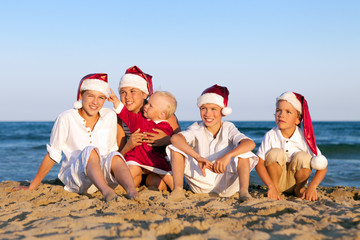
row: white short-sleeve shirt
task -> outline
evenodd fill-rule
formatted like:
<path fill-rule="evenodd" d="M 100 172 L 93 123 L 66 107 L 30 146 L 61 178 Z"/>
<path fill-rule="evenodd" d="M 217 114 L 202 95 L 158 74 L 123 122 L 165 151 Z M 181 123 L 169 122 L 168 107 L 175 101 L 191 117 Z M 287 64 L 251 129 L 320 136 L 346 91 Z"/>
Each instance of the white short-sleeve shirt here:
<path fill-rule="evenodd" d="M 51 158 L 59 164 L 62 158 L 62 153 L 64 153 L 65 158 L 62 162 L 61 168 L 59 174 L 60 175 L 71 161 L 77 159 L 84 148 L 88 146 L 94 146 L 99 150 L 101 157 L 106 157 L 110 152 L 117 151 L 118 149 L 116 137 L 117 133 L 117 117 L 114 111 L 106 108 L 103 108 L 99 111 L 100 117 L 93 130 L 92 130 L 86 126 L 86 120 L 81 117 L 77 110 L 73 109 L 68 110 L 60 114 L 55 122 L 51 133 L 50 144 L 47 145 L 47 150 Z"/>
<path fill-rule="evenodd" d="M 230 196 L 239 191 L 239 184 L 237 170 L 237 158 L 250 158 L 250 171 L 256 166 L 258 159 L 256 155 L 250 151 L 239 155 L 232 159 L 228 165 L 225 172 L 221 174 L 214 173 L 207 169 L 205 170 L 206 174 L 206 177 L 203 176 L 196 160 L 177 149 L 170 144 L 166 150 L 173 150 L 179 152 L 185 156 L 186 161 L 184 174 L 192 191 L 196 193 L 204 193 L 215 192 L 222 196 Z M 228 152 L 237 147 L 241 140 L 250 139 L 245 135 L 241 133 L 233 123 L 224 121 L 216 137 L 214 138 L 212 133 L 208 131 L 202 120 L 192 124 L 187 130 L 180 132 L 185 138 L 187 143 L 198 153 L 203 157 L 212 162 L 223 156 Z"/>
<path fill-rule="evenodd" d="M 312 156 L 316 156 L 310 149 L 305 140 L 303 130 L 297 127 L 293 135 L 289 138 L 285 138 L 278 127 L 274 127 L 274 128 L 267 132 L 263 138 L 262 142 L 258 150 L 257 154 L 261 159 L 265 160 L 265 155 L 266 157 L 267 152 L 273 148 L 279 148 L 284 150 L 287 159 L 287 163 L 291 161 L 293 154 L 298 153 L 296 152 L 303 151 L 308 153 Z M 318 155 L 322 155 L 319 149 L 317 149 Z"/>

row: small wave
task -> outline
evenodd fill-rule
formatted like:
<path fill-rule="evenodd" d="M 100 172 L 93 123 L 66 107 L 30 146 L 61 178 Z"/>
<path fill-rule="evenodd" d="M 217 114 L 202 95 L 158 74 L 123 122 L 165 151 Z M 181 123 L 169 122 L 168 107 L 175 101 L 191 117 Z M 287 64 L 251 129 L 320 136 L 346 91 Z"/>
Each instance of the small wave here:
<path fill-rule="evenodd" d="M 322 153 L 324 155 L 328 158 L 348 159 L 350 158 L 359 159 L 360 157 L 360 145 L 358 144 L 328 144 L 320 145 L 318 143 L 318 147 Z"/>

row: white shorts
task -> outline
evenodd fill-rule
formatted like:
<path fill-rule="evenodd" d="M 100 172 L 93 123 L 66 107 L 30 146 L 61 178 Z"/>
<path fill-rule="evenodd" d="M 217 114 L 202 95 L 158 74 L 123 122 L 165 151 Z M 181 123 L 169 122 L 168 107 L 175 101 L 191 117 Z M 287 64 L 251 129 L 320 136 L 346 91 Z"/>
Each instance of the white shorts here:
<path fill-rule="evenodd" d="M 68 167 L 58 175 L 59 179 L 63 182 L 65 190 L 82 194 L 92 194 L 98 190 L 88 177 L 86 172 L 86 168 L 91 152 L 95 149 L 99 156 L 100 156 L 99 150 L 93 146 L 88 146 L 82 150 L 78 158 L 68 164 Z M 115 151 L 110 153 L 104 158 L 100 157 L 100 166 L 103 172 L 106 181 L 111 188 L 116 188 L 118 185 L 118 183 L 111 173 L 111 163 L 114 156 L 120 156 L 125 163 L 125 160 L 122 155 L 118 152 Z"/>
<path fill-rule="evenodd" d="M 228 164 L 224 173 L 220 174 L 215 173 L 207 169 L 205 171 L 206 177 L 203 176 L 200 168 L 198 165 L 197 161 L 172 145 L 167 146 L 167 152 L 170 157 L 170 149 L 183 155 L 185 159 L 185 166 L 184 175 L 191 190 L 195 193 L 208 193 L 213 192 L 218 194 L 223 197 L 228 197 L 233 195 L 238 192 L 240 187 L 237 170 L 238 161 L 234 159 L 243 158 L 249 158 L 250 164 L 250 171 L 254 169 L 258 162 L 258 157 L 254 153 L 250 152 L 245 153 L 237 156 L 231 160 L 229 164 Z"/>

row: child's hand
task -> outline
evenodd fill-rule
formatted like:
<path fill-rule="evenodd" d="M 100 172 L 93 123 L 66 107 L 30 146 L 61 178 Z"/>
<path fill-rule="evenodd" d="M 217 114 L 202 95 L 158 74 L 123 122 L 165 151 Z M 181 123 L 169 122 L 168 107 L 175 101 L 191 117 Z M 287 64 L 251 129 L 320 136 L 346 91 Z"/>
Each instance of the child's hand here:
<path fill-rule="evenodd" d="M 200 157 L 196 159 L 198 163 L 204 177 L 206 177 L 205 169 L 210 169 L 208 170 L 213 171 L 213 164 L 205 158 L 201 157 Z"/>
<path fill-rule="evenodd" d="M 114 108 L 116 109 L 119 105 L 120 101 L 115 94 L 111 88 L 110 91 L 111 93 L 109 95 L 108 101 L 113 103 Z"/>
<path fill-rule="evenodd" d="M 170 136 L 169 136 L 163 131 L 159 129 L 153 128 L 155 129 L 151 129 L 157 133 L 148 132 L 144 132 L 144 137 L 143 142 L 147 142 L 149 146 L 154 147 L 166 146 L 167 145 L 170 143 Z"/>
<path fill-rule="evenodd" d="M 11 191 L 25 190 L 29 190 L 29 186 L 17 186 L 19 187 L 14 187 Z"/>
<path fill-rule="evenodd" d="M 268 188 L 267 196 L 269 199 L 280 200 L 281 200 L 278 190 L 274 187 L 272 188 Z"/>
<path fill-rule="evenodd" d="M 213 172 L 217 173 L 221 173 L 225 172 L 227 166 L 230 162 L 231 158 L 230 156 L 224 155 L 223 157 L 216 159 L 214 164 L 213 167 Z"/>
<path fill-rule="evenodd" d="M 128 146 L 129 144 L 129 148 L 132 149 L 137 146 L 141 145 L 142 144 L 142 140 L 144 135 L 143 133 L 140 133 L 140 128 L 136 130 L 136 131 L 132 133 L 127 143 Z"/>
<path fill-rule="evenodd" d="M 314 187 L 310 185 L 308 185 L 310 186 L 306 189 L 301 198 L 304 199 L 311 201 L 317 201 L 318 199 L 316 187 Z"/>

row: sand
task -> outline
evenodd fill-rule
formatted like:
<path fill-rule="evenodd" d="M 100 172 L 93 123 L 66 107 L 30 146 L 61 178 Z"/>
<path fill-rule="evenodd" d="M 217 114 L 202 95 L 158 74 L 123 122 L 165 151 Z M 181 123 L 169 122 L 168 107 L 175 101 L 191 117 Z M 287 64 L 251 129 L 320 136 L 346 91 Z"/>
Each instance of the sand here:
<path fill-rule="evenodd" d="M 299 199 L 292 196 L 282 196 L 284 200 L 276 201 L 265 198 L 265 187 L 251 185 L 250 192 L 254 199 L 239 204 L 237 195 L 227 198 L 221 198 L 215 195 L 203 194 L 194 194 L 189 191 L 185 191 L 186 198 L 180 202 L 173 202 L 168 199 L 169 195 L 167 191 L 162 192 L 144 187 L 139 188 L 140 197 L 136 200 L 128 200 L 124 197 L 124 191 L 120 187 L 115 190 L 120 196 L 117 200 L 109 203 L 104 202 L 100 193 L 89 195 L 81 195 L 65 191 L 58 181 L 47 181 L 42 183 L 37 190 L 11 192 L 12 188 L 24 183 L 13 181 L 0 182 L 0 239 L 155 239 L 309 239 L 360 239 L 360 189 L 347 187 L 319 188 L 320 201 L 313 202 Z"/>

